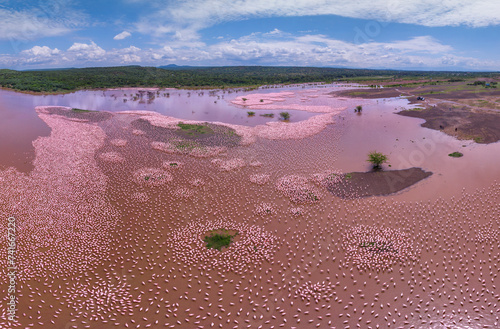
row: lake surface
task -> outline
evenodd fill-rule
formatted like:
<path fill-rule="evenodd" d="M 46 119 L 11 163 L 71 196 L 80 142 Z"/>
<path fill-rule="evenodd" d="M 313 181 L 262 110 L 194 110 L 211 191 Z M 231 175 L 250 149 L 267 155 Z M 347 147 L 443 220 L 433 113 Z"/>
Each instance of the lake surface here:
<path fill-rule="evenodd" d="M 250 91 L 242 89 L 224 90 L 188 90 L 166 89 L 152 91 L 146 88 L 103 90 L 89 90 L 79 91 L 67 94 L 51 95 L 33 95 L 4 90 L 0 90 L 0 168 L 6 168 L 12 166 L 23 172 L 30 172 L 35 153 L 31 143 L 39 136 L 49 136 L 50 130 L 46 124 L 40 119 L 34 109 L 38 106 L 64 106 L 88 110 L 117 112 L 122 111 L 152 111 L 181 119 L 229 123 L 250 126 L 255 126 L 279 120 L 279 113 L 284 110 L 249 110 L 233 105 L 230 101 L 240 95 L 256 92 L 263 93 L 274 93 L 282 91 L 307 91 L 313 89 L 320 90 L 322 94 L 336 90 L 345 89 L 349 87 L 332 84 L 312 84 L 275 87 L 265 87 Z M 286 110 L 290 115 L 290 122 L 302 121 L 317 114 L 303 111 L 291 110 Z M 257 112 L 255 116 L 249 117 L 247 111 Z M 273 118 L 260 116 L 262 114 L 270 114 L 274 114 Z M 311 101 L 318 103 L 324 102 L 324 98 Z"/>
<path fill-rule="evenodd" d="M 259 116 L 269 110 L 254 110 L 257 116 L 248 119 L 245 108 L 234 106 L 229 101 L 242 94 L 295 91 L 280 103 L 349 108 L 335 114 L 334 122 L 312 136 L 299 139 L 256 139 L 254 144 L 231 146 L 221 153 L 207 158 L 155 149 L 152 145 L 153 136 L 138 133 L 133 124 L 139 115 L 117 114 L 107 120 L 89 124 L 48 115 L 43 117 L 53 130 L 51 136 L 37 144 L 37 167 L 28 175 L 0 170 L 0 217 L 16 216 L 19 226 L 19 326 L 40 328 L 207 327 L 305 327 L 384 327 L 405 328 L 456 327 L 457 322 L 472 328 L 495 327 L 498 320 L 498 228 L 500 193 L 500 143 L 484 145 L 458 140 L 439 131 L 421 128 L 422 120 L 394 114 L 409 104 L 406 99 L 353 100 L 337 99 L 328 94 L 337 87 L 298 86 L 208 95 L 184 90 L 162 91 L 149 102 L 129 90 L 87 91 L 55 96 L 34 96 L 1 91 L 3 125 L 26 142 L 16 148 L 15 141 L 7 142 L 17 152 L 29 150 L 32 140 L 51 132 L 33 109 L 38 105 L 61 105 L 93 110 L 151 110 L 185 119 L 216 121 L 252 125 L 270 120 Z M 394 195 L 348 200 L 340 199 L 309 180 L 317 173 L 370 171 L 366 153 L 377 150 L 390 156 L 384 170 L 420 167 L 434 175 Z M 320 199 L 310 203 L 296 203 L 278 189 L 283 178 L 303 177 Z M 211 230 L 234 229 L 240 233 L 233 243 L 220 252 L 207 249 L 202 240 Z M 379 269 L 393 253 L 402 259 L 385 272 Z M 287 111 L 298 121 L 316 113 Z M 450 158 L 447 154 L 458 150 L 465 154 L 463 158 Z M 352 105 L 363 104 L 362 114 L 354 113 Z M 225 171 L 220 163 L 242 164 Z M 255 174 L 268 178 L 267 182 L 255 183 Z M 0 281 L 7 288 L 5 266 Z M 14 327 L 0 318 L 0 327 Z M 11 158 L 11 151 L 4 151 L 2 158 Z"/>

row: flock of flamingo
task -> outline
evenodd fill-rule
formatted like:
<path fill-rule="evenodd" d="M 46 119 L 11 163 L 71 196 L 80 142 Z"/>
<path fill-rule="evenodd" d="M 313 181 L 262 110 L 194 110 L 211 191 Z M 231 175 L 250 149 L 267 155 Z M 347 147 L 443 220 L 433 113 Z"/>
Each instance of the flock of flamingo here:
<path fill-rule="evenodd" d="M 340 199 L 329 193 L 326 187 L 343 182 L 344 174 L 336 168 L 317 168 L 322 158 L 336 159 L 342 155 L 342 149 L 324 147 L 342 138 L 342 131 L 334 122 L 338 112 L 332 110 L 320 125 L 315 119 L 297 124 L 295 139 L 286 131 L 287 123 L 274 123 L 267 128 L 231 127 L 243 135 L 240 146 L 210 145 L 181 151 L 175 144 L 152 137 L 130 124 L 139 117 L 153 118 L 150 124 L 165 128 L 176 124 L 179 120 L 141 113 L 117 113 L 103 122 L 75 120 L 50 112 L 50 107 L 37 107 L 38 115 L 52 129 L 51 136 L 38 138 L 34 143 L 36 154 L 33 172 L 23 174 L 12 168 L 0 172 L 0 212 L 4 218 L 15 216 L 19 225 L 18 234 L 17 322 L 8 321 L 5 313 L 7 298 L 1 300 L 0 328 L 417 328 L 495 328 L 499 326 L 500 307 L 499 276 L 500 184 L 494 182 L 477 191 L 464 191 L 448 199 L 412 201 L 403 198 L 379 197 Z M 311 106 L 307 99 L 318 99 L 320 92 L 316 91 L 303 96 L 293 93 L 255 94 L 234 100 L 236 105 L 257 108 L 295 97 L 303 97 L 303 107 Z M 232 233 L 232 242 L 220 250 L 207 248 L 204 237 L 214 231 Z M 7 278 L 4 267 L 1 281 L 5 286 Z M 294 143 L 301 145 L 297 152 L 289 147 Z M 4 247 L 0 253 L 6 259 Z"/>

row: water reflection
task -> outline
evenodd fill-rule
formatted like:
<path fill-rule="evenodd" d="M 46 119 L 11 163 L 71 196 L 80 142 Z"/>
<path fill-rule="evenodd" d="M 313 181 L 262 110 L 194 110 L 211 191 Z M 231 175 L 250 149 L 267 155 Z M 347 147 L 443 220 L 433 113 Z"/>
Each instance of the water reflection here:
<path fill-rule="evenodd" d="M 252 91 L 243 89 L 231 90 L 192 90 L 131 88 L 104 90 L 87 90 L 59 95 L 38 95 L 24 94 L 0 89 L 0 169 L 12 166 L 23 172 L 29 172 L 32 168 L 31 162 L 34 158 L 34 151 L 32 143 L 38 136 L 48 136 L 51 130 L 38 117 L 33 108 L 44 105 L 63 106 L 82 109 L 115 112 L 122 111 L 155 111 L 162 114 L 182 119 L 229 123 L 250 126 L 255 126 L 279 120 L 279 114 L 284 109 L 260 110 L 251 110 L 233 105 L 230 101 L 238 96 L 252 92 L 264 93 L 286 91 L 312 91 L 323 96 L 322 99 L 309 99 L 308 102 L 317 103 L 325 102 L 328 92 L 350 87 L 335 85 L 310 84 L 304 85 L 269 87 L 260 88 Z M 299 122 L 317 114 L 295 110 L 285 110 L 291 115 L 290 122 Z M 248 116 L 247 111 L 257 112 L 254 116 Z M 273 114 L 273 116 L 262 116 L 262 114 Z"/>
<path fill-rule="evenodd" d="M 32 104 L 32 96 L 28 95 L 0 90 L 0 169 L 4 169 L 12 166 L 23 172 L 30 172 L 33 168 L 32 162 L 35 156 L 32 142 L 40 136 L 48 136 L 50 133 L 50 129 L 37 115 Z"/>
<path fill-rule="evenodd" d="M 165 115 L 188 120 L 195 120 L 215 122 L 217 121 L 250 126 L 254 126 L 268 122 L 278 120 L 280 110 L 266 110 L 266 113 L 274 113 L 274 118 L 268 118 L 257 115 L 249 118 L 246 110 L 232 105 L 225 99 L 231 99 L 244 92 L 234 92 L 230 94 L 223 91 L 212 92 L 206 91 L 172 90 L 149 91 L 142 89 L 123 89 L 121 90 L 91 91 L 79 91 L 71 94 L 61 95 L 48 95 L 36 99 L 36 105 L 57 105 L 92 110 L 102 110 L 115 112 L 122 111 L 154 111 Z M 314 115 L 308 112 L 289 110 L 293 121 L 302 121 Z"/>

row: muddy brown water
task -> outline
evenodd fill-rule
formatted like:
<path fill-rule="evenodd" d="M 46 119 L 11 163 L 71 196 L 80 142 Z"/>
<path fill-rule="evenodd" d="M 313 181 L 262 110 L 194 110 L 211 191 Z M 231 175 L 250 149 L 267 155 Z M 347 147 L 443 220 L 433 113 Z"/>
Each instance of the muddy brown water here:
<path fill-rule="evenodd" d="M 498 326 L 499 306 L 498 283 L 500 193 L 498 161 L 500 144 L 480 145 L 456 140 L 439 132 L 420 127 L 421 120 L 396 115 L 397 108 L 405 105 L 405 100 L 390 99 L 367 102 L 360 116 L 348 110 L 338 116 L 335 123 L 316 135 L 300 140 L 273 141 L 262 139 L 248 146 L 229 147 L 222 159 L 242 158 L 247 164 L 244 168 L 223 172 L 210 161 L 214 158 L 198 158 L 177 154 L 167 154 L 151 149 L 149 137 L 132 135 L 131 122 L 136 118 L 117 114 L 111 120 L 97 123 L 108 135 L 104 145 L 95 155 L 99 168 L 108 178 L 106 199 L 120 214 L 115 229 L 109 232 L 110 251 L 99 261 L 78 275 L 54 278 L 49 275 L 21 284 L 19 296 L 19 323 L 24 327 L 47 328 L 287 328 L 369 328 L 382 327 L 405 328 L 473 328 Z M 392 170 L 418 166 L 435 174 L 396 195 L 341 201 L 322 188 L 319 201 L 312 204 L 294 204 L 275 189 L 277 178 L 292 174 L 308 177 L 315 173 L 332 170 L 349 172 L 370 170 L 365 155 L 373 149 L 388 154 Z M 272 260 L 246 264 L 243 274 L 196 259 L 174 262 L 166 243 L 181 235 L 180 244 L 190 239 L 189 224 L 214 221 L 222 218 L 229 222 L 255 224 L 278 238 L 272 246 Z M 353 247 L 345 235 L 360 225 L 383 227 L 401 232 L 411 247 L 420 252 L 417 260 L 396 265 L 389 271 L 359 270 L 346 257 L 346 248 Z M 180 163 L 179 168 L 168 168 L 174 179 L 163 186 L 151 186 L 133 179 L 133 173 L 140 168 L 161 168 L 164 161 Z M 78 282 L 90 287 L 107 282 L 101 289 L 89 294 L 87 289 L 79 290 L 79 299 L 88 309 L 80 309 L 66 300 L 71 287 Z M 297 291 L 309 283 L 323 285 L 316 293 L 323 295 L 317 301 L 297 296 Z M 125 157 L 122 163 L 103 162 L 99 154 L 114 151 Z M 270 181 L 263 185 L 252 184 L 248 176 L 258 173 L 270 174 Z M 262 203 L 270 203 L 276 211 L 268 215 L 257 215 L 254 210 Z M 192 197 L 183 198 L 176 195 L 177 188 L 188 188 L 196 191 Z M 127 140 L 126 146 L 113 146 L 110 141 L 117 138 Z M 465 156 L 457 159 L 446 156 L 457 149 Z M 205 182 L 203 186 L 192 186 L 189 181 L 196 178 Z M 303 214 L 295 217 L 290 210 L 301 206 Z M 184 245 L 186 258 L 190 247 L 201 253 L 194 244 Z M 143 202 L 133 198 L 134 193 L 143 193 Z M 261 166 L 248 166 L 251 161 L 261 161 Z"/>

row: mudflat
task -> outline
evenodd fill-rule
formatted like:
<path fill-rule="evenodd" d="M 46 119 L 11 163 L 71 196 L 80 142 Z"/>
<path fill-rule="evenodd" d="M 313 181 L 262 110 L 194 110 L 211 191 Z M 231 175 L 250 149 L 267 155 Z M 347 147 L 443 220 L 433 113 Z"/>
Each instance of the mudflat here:
<path fill-rule="evenodd" d="M 342 182 L 335 184 L 331 184 L 326 188 L 334 195 L 343 198 L 359 198 L 363 197 L 387 195 L 394 194 L 407 188 L 432 175 L 432 172 L 427 172 L 418 167 L 401 170 L 383 171 L 359 172 L 354 172 L 347 175 Z"/>
<path fill-rule="evenodd" d="M 473 140 L 477 143 L 482 143 L 486 144 L 496 142 L 500 140 L 500 113 L 490 110 L 472 109 L 466 106 L 457 107 L 446 103 L 439 103 L 437 105 L 417 110 L 407 110 L 399 112 L 400 115 L 425 119 L 427 121 L 421 126 L 428 128 L 442 131 L 461 140 Z"/>
<path fill-rule="evenodd" d="M 343 97 L 373 99 L 396 97 L 403 97 L 408 99 L 416 108 L 400 111 L 399 115 L 424 119 L 427 121 L 421 125 L 427 128 L 438 130 L 462 140 L 473 140 L 477 143 L 489 144 L 500 140 L 500 89 L 496 88 L 496 79 L 490 79 L 487 85 L 478 85 L 471 81 L 449 82 L 434 82 L 424 81 L 420 85 L 416 82 L 397 85 L 391 85 L 381 88 L 371 88 L 354 90 L 345 90 L 332 93 L 334 95 Z"/>

